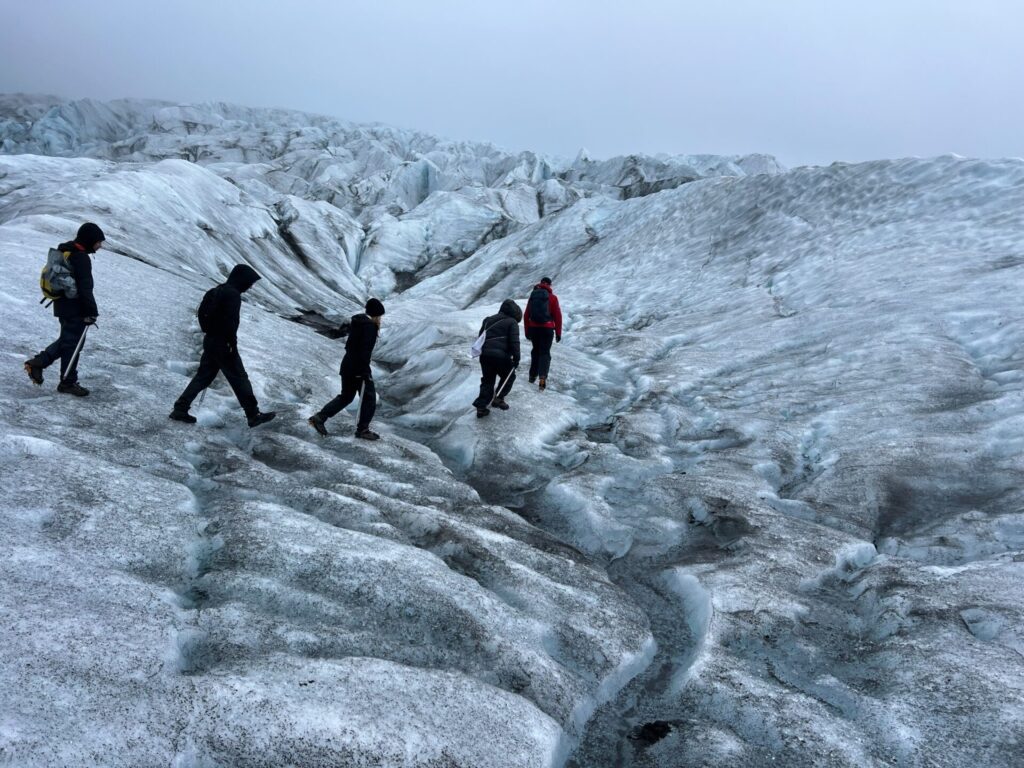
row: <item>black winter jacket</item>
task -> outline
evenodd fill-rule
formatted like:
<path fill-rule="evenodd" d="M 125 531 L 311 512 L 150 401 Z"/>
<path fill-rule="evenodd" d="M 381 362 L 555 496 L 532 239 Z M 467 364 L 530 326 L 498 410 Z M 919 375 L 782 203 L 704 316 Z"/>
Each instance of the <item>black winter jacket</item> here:
<path fill-rule="evenodd" d="M 225 341 L 232 345 L 237 345 L 237 332 L 240 320 L 241 294 L 246 291 L 262 277 L 248 265 L 240 264 L 233 268 L 226 282 L 208 291 L 204 296 L 197 313 L 202 330 L 208 335 Z"/>
<path fill-rule="evenodd" d="M 98 317 L 98 310 L 94 296 L 94 283 L 92 275 L 92 266 L 90 254 L 84 250 L 79 249 L 73 241 L 57 245 L 58 250 L 71 253 L 68 264 L 76 283 L 77 293 L 76 298 L 61 298 L 53 301 L 53 312 L 55 316 L 62 318 L 73 318 Z"/>
<path fill-rule="evenodd" d="M 511 362 L 513 366 L 518 365 L 520 358 L 520 338 L 519 323 L 522 318 L 522 312 L 516 303 L 510 299 L 506 299 L 502 304 L 498 314 L 485 318 L 482 324 L 478 336 L 486 331 L 486 339 L 481 354 L 481 358 L 497 359 Z"/>
<path fill-rule="evenodd" d="M 345 347 L 346 351 L 342 361 L 340 371 L 341 375 L 366 378 L 371 378 L 370 364 L 372 352 L 378 337 L 379 330 L 375 322 L 365 313 L 352 316 Z"/>

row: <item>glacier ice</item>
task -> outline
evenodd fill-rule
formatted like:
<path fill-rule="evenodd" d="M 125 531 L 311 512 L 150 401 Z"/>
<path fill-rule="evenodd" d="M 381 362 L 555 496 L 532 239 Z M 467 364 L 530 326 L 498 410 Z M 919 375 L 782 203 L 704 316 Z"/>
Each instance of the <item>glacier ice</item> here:
<path fill-rule="evenodd" d="M 1019 765 L 1024 757 L 1024 604 L 1019 586 L 1024 570 L 1024 319 L 1022 315 L 1024 162 L 939 157 L 784 170 L 768 157 L 641 157 L 563 160 L 277 110 L 135 101 L 102 102 L 0 97 L 0 301 L 10 375 L 0 382 L 0 455 L 5 483 L 0 668 L 8 695 L 0 712 L 0 758 L 16 764 L 306 764 L 662 766 L 721 765 Z M 100 221 L 109 238 L 95 265 L 101 318 L 81 368 L 95 395 L 75 403 L 26 382 L 19 363 L 53 336 L 55 322 L 34 304 L 41 256 L 85 219 Z M 540 274 L 552 276 L 566 314 L 547 392 L 516 383 L 508 411 L 478 423 L 470 409 L 477 374 L 468 350 L 481 320 L 509 296 L 522 302 Z M 211 389 L 192 431 L 167 422 L 165 413 L 195 364 L 197 297 L 240 259 L 265 275 L 244 304 L 240 346 L 260 401 L 282 412 L 274 427 L 250 434 L 223 383 Z M 385 440 L 369 448 L 344 435 L 321 441 L 302 423 L 311 408 L 334 393 L 341 344 L 287 319 L 307 310 L 339 323 L 373 293 L 389 306 L 375 359 Z"/>

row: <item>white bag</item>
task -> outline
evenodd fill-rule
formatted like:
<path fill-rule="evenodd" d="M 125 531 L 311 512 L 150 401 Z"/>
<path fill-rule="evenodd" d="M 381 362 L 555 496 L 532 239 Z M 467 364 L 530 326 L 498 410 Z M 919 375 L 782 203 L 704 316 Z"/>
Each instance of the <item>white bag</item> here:
<path fill-rule="evenodd" d="M 487 337 L 487 329 L 476 339 L 471 348 L 471 355 L 474 359 L 480 357 Z"/>

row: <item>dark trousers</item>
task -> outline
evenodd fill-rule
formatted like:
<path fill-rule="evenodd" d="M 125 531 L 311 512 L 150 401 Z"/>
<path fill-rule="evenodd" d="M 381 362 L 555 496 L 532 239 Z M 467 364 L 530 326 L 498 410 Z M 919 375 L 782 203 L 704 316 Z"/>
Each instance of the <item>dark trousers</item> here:
<path fill-rule="evenodd" d="M 79 317 L 58 318 L 61 330 L 58 339 L 36 355 L 35 360 L 41 367 L 46 368 L 58 359 L 61 359 L 62 381 L 67 384 L 74 384 L 77 380 L 77 368 L 78 360 L 69 368 L 72 356 L 86 328 L 83 318 Z"/>
<path fill-rule="evenodd" d="M 247 416 L 252 417 L 258 413 L 258 404 L 242 361 L 236 347 L 219 338 L 207 335 L 204 339 L 203 350 L 197 373 L 181 395 L 174 404 L 174 410 L 187 411 L 196 397 L 214 381 L 218 372 L 222 372 Z"/>
<path fill-rule="evenodd" d="M 328 402 L 321 410 L 318 415 L 321 419 L 326 420 L 336 415 L 350 404 L 361 391 L 361 400 L 357 427 L 357 431 L 367 430 L 376 410 L 376 397 L 374 381 L 371 377 L 343 375 L 341 377 L 342 389 L 340 394 Z"/>
<path fill-rule="evenodd" d="M 479 397 L 472 403 L 475 408 L 487 408 L 495 397 L 495 389 L 496 383 L 501 381 L 505 382 L 496 396 L 502 398 L 507 396 L 511 389 L 516 377 L 512 362 L 503 358 L 480 357 L 480 363 L 482 372 Z"/>
<path fill-rule="evenodd" d="M 529 377 L 532 381 L 538 377 L 547 378 L 550 367 L 551 357 L 550 353 L 556 330 L 549 328 L 530 328 L 529 337 L 532 345 Z"/>

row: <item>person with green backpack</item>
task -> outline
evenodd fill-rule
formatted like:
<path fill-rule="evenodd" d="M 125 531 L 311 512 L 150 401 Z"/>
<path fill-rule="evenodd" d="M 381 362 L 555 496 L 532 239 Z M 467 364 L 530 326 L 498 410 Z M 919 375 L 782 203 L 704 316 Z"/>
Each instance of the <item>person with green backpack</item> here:
<path fill-rule="evenodd" d="M 89 326 L 95 324 L 99 314 L 95 299 L 91 258 L 104 245 L 105 235 L 98 225 L 88 222 L 81 225 L 74 240 L 63 243 L 51 250 L 40 280 L 44 295 L 43 301 L 51 300 L 54 314 L 60 322 L 60 334 L 56 341 L 24 363 L 24 368 L 32 382 L 38 386 L 44 384 L 43 371 L 57 360 L 61 360 L 61 375 L 57 390 L 62 393 L 83 397 L 89 395 L 89 390 L 79 384 L 77 366 L 80 353 Z"/>

